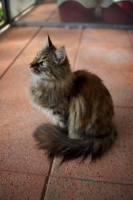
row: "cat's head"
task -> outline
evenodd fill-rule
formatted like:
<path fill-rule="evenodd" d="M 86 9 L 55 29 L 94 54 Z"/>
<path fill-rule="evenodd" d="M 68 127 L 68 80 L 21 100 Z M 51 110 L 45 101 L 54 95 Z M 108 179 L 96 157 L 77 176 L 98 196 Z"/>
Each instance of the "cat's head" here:
<path fill-rule="evenodd" d="M 48 81 L 52 81 L 64 79 L 71 71 L 69 62 L 67 58 L 65 47 L 63 47 L 63 46 L 57 49 L 52 43 L 51 39 L 50 39 L 49 35 L 48 35 L 43 49 L 40 51 L 39 52 L 33 60 L 31 64 L 30 63 L 30 68 L 31 74 L 35 77 Z"/>

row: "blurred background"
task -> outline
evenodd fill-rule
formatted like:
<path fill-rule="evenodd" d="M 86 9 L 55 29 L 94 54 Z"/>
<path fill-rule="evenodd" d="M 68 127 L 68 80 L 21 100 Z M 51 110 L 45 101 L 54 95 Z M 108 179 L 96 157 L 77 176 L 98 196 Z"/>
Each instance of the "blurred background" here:
<path fill-rule="evenodd" d="M 8 24 L 11 24 L 17 26 L 53 26 L 58 27 L 62 26 L 81 27 L 107 27 L 128 28 L 133 28 L 133 0 L 122 1 L 120 0 L 27 0 L 0 0 L 0 28 Z"/>

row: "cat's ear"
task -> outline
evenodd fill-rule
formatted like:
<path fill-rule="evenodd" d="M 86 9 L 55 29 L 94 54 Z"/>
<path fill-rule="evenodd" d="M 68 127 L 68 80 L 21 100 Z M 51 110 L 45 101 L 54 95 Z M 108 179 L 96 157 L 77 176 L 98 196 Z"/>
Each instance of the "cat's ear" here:
<path fill-rule="evenodd" d="M 57 59 L 60 64 L 64 63 L 66 58 L 66 51 L 64 46 L 61 47 L 55 51 L 55 54 Z"/>
<path fill-rule="evenodd" d="M 49 47 L 53 46 L 52 42 L 48 34 L 47 35 L 47 36 L 44 42 L 44 46 L 45 48 L 49 48 Z"/>

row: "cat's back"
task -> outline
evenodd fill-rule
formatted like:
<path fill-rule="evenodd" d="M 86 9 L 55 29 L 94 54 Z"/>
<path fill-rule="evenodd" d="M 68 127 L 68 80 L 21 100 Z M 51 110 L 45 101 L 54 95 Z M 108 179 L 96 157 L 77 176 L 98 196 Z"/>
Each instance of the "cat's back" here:
<path fill-rule="evenodd" d="M 97 76 L 85 70 L 79 70 L 74 72 L 75 77 L 73 91 L 72 95 L 74 99 L 75 102 L 79 102 L 81 108 L 84 104 L 85 106 L 88 111 L 91 106 L 92 110 L 96 110 L 92 108 L 97 108 L 97 115 L 101 116 L 101 111 L 104 115 L 104 113 L 110 113 L 111 118 L 112 117 L 114 113 L 113 107 L 113 103 L 112 98 L 108 90 L 104 84 L 103 84 L 101 79 Z"/>
<path fill-rule="evenodd" d="M 84 91 L 84 93 L 86 89 L 86 93 L 89 89 L 89 92 L 93 92 L 93 93 L 101 88 L 101 90 L 104 86 L 101 79 L 97 76 L 96 75 L 89 72 L 85 70 L 78 70 L 74 72 L 75 79 L 74 80 L 74 87 L 75 93 L 77 92 L 79 93 Z"/>
<path fill-rule="evenodd" d="M 104 84 L 103 83 L 101 79 L 96 75 L 85 70 L 79 70 L 74 72 L 75 77 L 74 82 L 73 95 L 74 97 L 81 96 L 85 98 L 88 102 L 88 100 L 92 102 L 98 101 L 99 103 L 106 104 L 110 104 L 112 107 L 112 98 L 108 90 Z"/>

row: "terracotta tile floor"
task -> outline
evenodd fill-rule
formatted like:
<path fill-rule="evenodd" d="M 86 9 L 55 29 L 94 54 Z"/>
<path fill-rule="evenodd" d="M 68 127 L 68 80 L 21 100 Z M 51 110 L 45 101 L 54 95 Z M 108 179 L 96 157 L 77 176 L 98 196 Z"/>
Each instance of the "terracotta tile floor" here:
<path fill-rule="evenodd" d="M 49 2 L 46 3 L 38 5 L 32 10 L 21 18 L 20 17 L 20 21 L 24 21 L 28 22 L 26 21 L 45 22 L 43 21 L 48 22 L 60 22 L 59 13 L 58 14 L 58 9 L 55 3 Z"/>
<path fill-rule="evenodd" d="M 38 200 L 42 199 L 53 200 L 67 200 L 71 199 L 76 200 L 133 200 L 133 98 L 133 31 L 94 29 L 74 29 L 52 28 L 28 27 L 20 28 L 10 28 L 0 36 L 0 73 L 1 77 L 0 82 L 0 128 L 1 126 L 0 139 L 0 200 Z M 36 144 L 32 136 L 33 130 L 40 124 L 48 120 L 43 114 L 29 103 L 27 92 L 29 82 L 28 71 L 29 64 L 43 44 L 47 32 L 49 33 L 55 45 L 59 47 L 65 45 L 73 70 L 82 69 L 86 69 L 99 75 L 112 94 L 115 110 L 114 122 L 118 132 L 118 137 L 112 149 L 100 160 L 98 160 L 94 163 L 90 163 L 90 157 L 84 163 L 80 164 L 80 160 L 73 161 L 66 163 L 59 167 L 60 158 L 56 158 L 50 163 L 43 151 L 37 149 Z"/>

